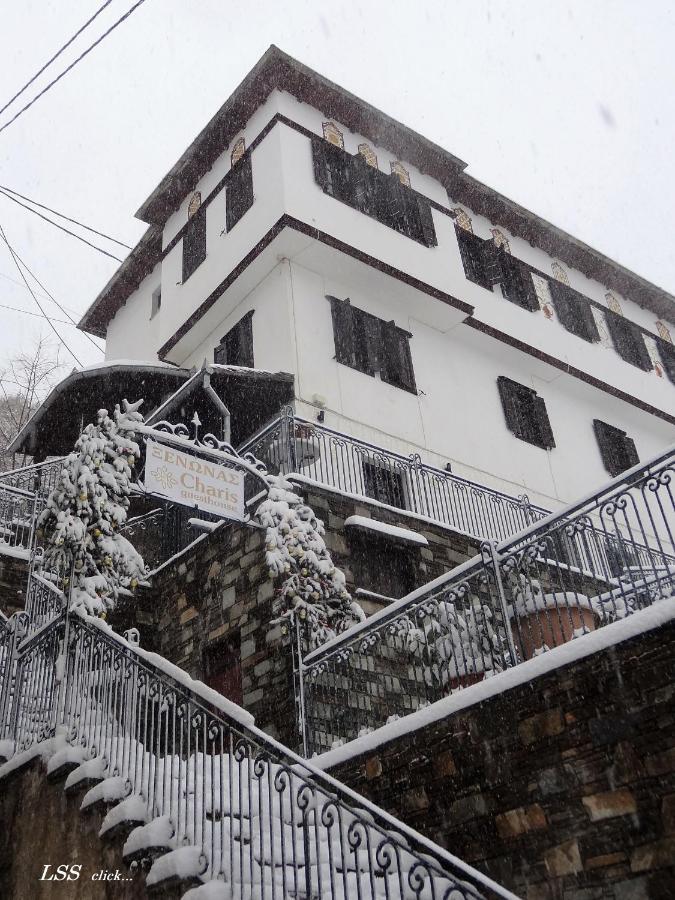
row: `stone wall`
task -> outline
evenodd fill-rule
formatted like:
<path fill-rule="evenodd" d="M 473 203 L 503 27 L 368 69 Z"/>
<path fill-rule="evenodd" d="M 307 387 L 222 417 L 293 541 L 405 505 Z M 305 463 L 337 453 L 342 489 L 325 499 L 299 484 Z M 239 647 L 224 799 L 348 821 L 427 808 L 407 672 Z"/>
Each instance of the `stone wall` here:
<path fill-rule="evenodd" d="M 675 624 L 670 624 L 544 675 L 391 742 L 331 769 L 331 774 L 528 900 L 585 900 L 674 897 L 675 886 Z"/>

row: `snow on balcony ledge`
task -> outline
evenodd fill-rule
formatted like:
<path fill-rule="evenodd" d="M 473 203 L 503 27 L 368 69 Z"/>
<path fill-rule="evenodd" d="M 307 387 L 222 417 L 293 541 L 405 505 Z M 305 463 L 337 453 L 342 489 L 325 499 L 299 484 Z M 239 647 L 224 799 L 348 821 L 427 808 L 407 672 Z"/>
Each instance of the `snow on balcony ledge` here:
<path fill-rule="evenodd" d="M 401 527 L 391 525 L 366 517 L 354 515 L 348 517 L 345 521 L 345 527 L 349 527 L 376 532 L 379 534 L 385 535 L 400 541 L 420 545 L 428 546 L 428 542 L 426 538 L 419 534 L 411 530 Z"/>

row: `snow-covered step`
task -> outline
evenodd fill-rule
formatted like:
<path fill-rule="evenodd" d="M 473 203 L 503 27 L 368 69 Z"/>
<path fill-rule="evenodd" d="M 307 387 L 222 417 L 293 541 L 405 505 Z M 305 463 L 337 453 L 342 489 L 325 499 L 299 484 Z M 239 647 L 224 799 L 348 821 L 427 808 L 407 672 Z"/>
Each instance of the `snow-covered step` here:
<path fill-rule="evenodd" d="M 147 823 L 148 819 L 146 800 L 138 795 L 132 794 L 112 808 L 106 813 L 99 831 L 99 837 L 113 838 L 120 833 L 132 830 L 138 826 Z"/>
<path fill-rule="evenodd" d="M 87 812 L 117 803 L 125 798 L 127 794 L 127 785 L 124 779 L 118 775 L 107 778 L 90 788 L 83 798 L 80 807 L 81 812 Z"/>
<path fill-rule="evenodd" d="M 172 850 L 175 836 L 175 830 L 168 816 L 161 816 L 144 825 L 138 826 L 130 833 L 124 844 L 122 853 L 124 861 L 128 864 L 143 858 L 155 858 Z"/>
<path fill-rule="evenodd" d="M 104 780 L 107 763 L 104 757 L 96 757 L 85 761 L 76 768 L 71 771 L 66 780 L 64 787 L 65 793 L 74 793 L 80 790 L 88 789 Z"/>
<path fill-rule="evenodd" d="M 47 778 L 51 781 L 57 781 L 67 776 L 74 770 L 78 768 L 86 759 L 86 750 L 80 746 L 75 746 L 67 744 L 59 749 L 51 756 L 47 765 Z"/>
<path fill-rule="evenodd" d="M 208 860 L 199 847 L 189 846 L 183 846 L 155 859 L 146 878 L 146 885 L 150 888 L 163 888 L 184 883 L 186 887 L 192 886 L 206 871 L 208 866 Z"/>

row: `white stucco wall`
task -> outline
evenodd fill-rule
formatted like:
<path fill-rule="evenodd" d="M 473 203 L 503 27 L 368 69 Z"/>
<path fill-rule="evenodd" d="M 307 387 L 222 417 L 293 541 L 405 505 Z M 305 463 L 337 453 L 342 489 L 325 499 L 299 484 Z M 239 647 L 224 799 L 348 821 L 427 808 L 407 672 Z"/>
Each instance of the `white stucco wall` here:
<path fill-rule="evenodd" d="M 105 359 L 132 359 L 142 361 L 156 361 L 160 332 L 159 325 L 162 309 L 151 319 L 152 294 L 160 286 L 161 276 L 161 263 L 158 263 L 150 274 L 142 281 L 137 289 L 128 299 L 109 324 L 106 336 Z"/>

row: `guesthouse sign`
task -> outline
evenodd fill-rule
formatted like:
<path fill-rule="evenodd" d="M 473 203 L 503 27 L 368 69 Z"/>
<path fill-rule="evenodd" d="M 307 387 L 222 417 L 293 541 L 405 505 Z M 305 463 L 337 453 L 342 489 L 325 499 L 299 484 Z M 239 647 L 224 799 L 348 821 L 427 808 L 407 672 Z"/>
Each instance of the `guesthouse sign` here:
<path fill-rule="evenodd" d="M 146 492 L 174 502 L 226 518 L 241 521 L 245 521 L 244 488 L 245 472 L 166 445 L 148 438 L 146 442 L 146 458 L 144 484 Z"/>

